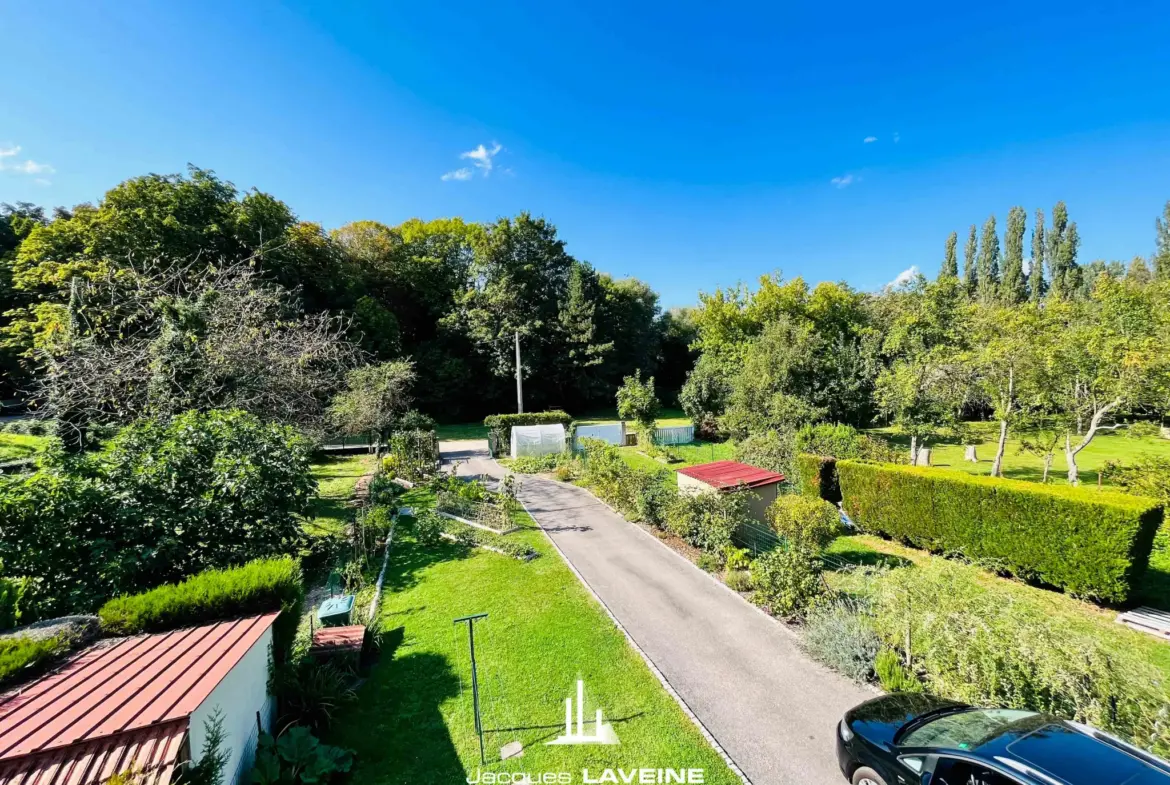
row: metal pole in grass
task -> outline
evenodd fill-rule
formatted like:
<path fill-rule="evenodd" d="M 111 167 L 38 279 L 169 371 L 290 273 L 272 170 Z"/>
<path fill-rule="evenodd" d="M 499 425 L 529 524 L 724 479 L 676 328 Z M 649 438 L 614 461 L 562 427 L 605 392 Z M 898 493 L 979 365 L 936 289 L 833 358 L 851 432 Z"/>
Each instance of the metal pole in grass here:
<path fill-rule="evenodd" d="M 471 673 L 473 696 L 473 705 L 475 724 L 475 730 L 478 737 L 481 760 L 481 764 L 486 764 L 483 736 L 482 722 L 480 712 L 474 640 L 474 621 L 488 617 L 486 613 L 481 613 L 455 619 L 452 624 L 458 624 L 464 622 L 468 624 L 471 667 Z"/>

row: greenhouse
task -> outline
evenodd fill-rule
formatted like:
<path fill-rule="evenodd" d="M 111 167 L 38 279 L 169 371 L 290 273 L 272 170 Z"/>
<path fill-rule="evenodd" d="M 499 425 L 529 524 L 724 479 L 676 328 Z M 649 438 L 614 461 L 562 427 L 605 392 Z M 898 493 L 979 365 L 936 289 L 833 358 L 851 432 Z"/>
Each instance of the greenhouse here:
<path fill-rule="evenodd" d="M 564 426 L 560 424 L 546 424 L 540 425 L 514 426 L 511 431 L 511 458 L 515 459 L 520 457 L 539 456 L 564 452 L 566 444 L 566 434 Z"/>

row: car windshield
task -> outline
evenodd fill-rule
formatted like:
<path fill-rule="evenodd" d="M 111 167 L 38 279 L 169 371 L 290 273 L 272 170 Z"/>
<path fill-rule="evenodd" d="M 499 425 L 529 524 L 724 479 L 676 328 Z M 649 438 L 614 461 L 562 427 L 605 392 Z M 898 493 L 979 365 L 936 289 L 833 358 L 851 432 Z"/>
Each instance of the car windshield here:
<path fill-rule="evenodd" d="M 1035 712 L 1005 709 L 973 709 L 966 711 L 945 714 L 910 730 L 898 743 L 903 746 L 964 749 L 973 749 L 997 735 L 1006 727 L 1022 719 L 1033 716 Z"/>

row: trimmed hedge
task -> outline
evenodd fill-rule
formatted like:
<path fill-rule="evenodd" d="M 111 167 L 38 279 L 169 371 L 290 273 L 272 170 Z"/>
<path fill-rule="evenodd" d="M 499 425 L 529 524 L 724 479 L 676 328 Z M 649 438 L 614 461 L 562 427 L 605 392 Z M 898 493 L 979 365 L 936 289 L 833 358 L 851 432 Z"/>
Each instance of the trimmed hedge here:
<path fill-rule="evenodd" d="M 11 635 L 0 637 L 0 685 L 38 675 L 51 664 L 71 650 L 73 642 L 69 636 L 63 635 L 41 638 Z"/>
<path fill-rule="evenodd" d="M 1146 568 L 1155 535 L 1164 515 L 1162 505 L 1156 500 L 1094 489 L 1049 486 L 1019 481 L 972 476 L 946 470 L 839 460 L 836 465 L 847 513 L 864 530 L 880 533 L 931 551 L 956 553 L 1023 578 L 1058 586 L 1074 594 L 1112 602 L 1125 602 Z"/>
<path fill-rule="evenodd" d="M 163 631 L 220 620 L 282 611 L 274 626 L 274 649 L 280 662 L 289 649 L 299 623 L 304 599 L 304 588 L 300 566 L 295 559 L 284 557 L 256 560 L 237 568 L 205 571 L 177 584 L 164 585 L 140 594 L 120 597 L 108 601 L 98 612 L 103 633 L 110 635 L 128 635 Z"/>
<path fill-rule="evenodd" d="M 566 412 L 560 410 L 553 411 L 490 415 L 483 420 L 484 424 L 489 430 L 489 447 L 494 458 L 501 452 L 510 449 L 510 441 L 511 429 L 515 426 L 553 424 L 562 424 L 568 432 L 572 419 Z"/>
<path fill-rule="evenodd" d="M 797 489 L 801 495 L 819 497 L 833 504 L 839 503 L 842 497 L 836 470 L 836 459 L 830 456 L 824 456 L 805 453 L 800 453 L 796 456 L 797 474 Z"/>

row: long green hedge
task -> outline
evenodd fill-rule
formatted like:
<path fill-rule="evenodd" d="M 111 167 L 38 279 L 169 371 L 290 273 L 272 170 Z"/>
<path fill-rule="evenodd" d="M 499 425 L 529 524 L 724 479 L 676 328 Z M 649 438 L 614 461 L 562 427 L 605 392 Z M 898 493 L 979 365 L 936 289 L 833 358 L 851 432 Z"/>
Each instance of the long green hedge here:
<path fill-rule="evenodd" d="M 1049 486 L 1025 482 L 972 476 L 945 470 L 854 461 L 836 462 L 845 511 L 864 530 L 883 534 L 935 552 L 957 553 L 1024 578 L 1041 581 L 1078 595 L 1113 602 L 1125 602 L 1146 568 L 1154 537 L 1164 514 L 1157 500 L 1094 489 Z"/>
<path fill-rule="evenodd" d="M 300 566 L 293 558 L 284 557 L 256 560 L 237 568 L 205 571 L 177 584 L 167 584 L 143 593 L 115 598 L 107 602 L 98 612 L 103 634 L 124 635 L 164 631 L 223 619 L 236 618 L 280 610 L 281 614 L 274 626 L 274 648 L 279 661 L 288 650 L 299 623 L 304 597 L 304 589 Z"/>
<path fill-rule="evenodd" d="M 799 453 L 796 457 L 797 490 L 803 495 L 818 497 L 835 504 L 841 501 L 841 494 L 836 471 L 836 459 L 830 456 L 824 456 L 805 453 Z"/>
<path fill-rule="evenodd" d="M 489 447 L 493 456 L 497 455 L 510 449 L 510 441 L 511 429 L 516 426 L 552 424 L 562 424 L 568 430 L 572 420 L 569 414 L 560 410 L 553 411 L 490 415 L 484 419 L 484 424 L 489 430 Z"/>

